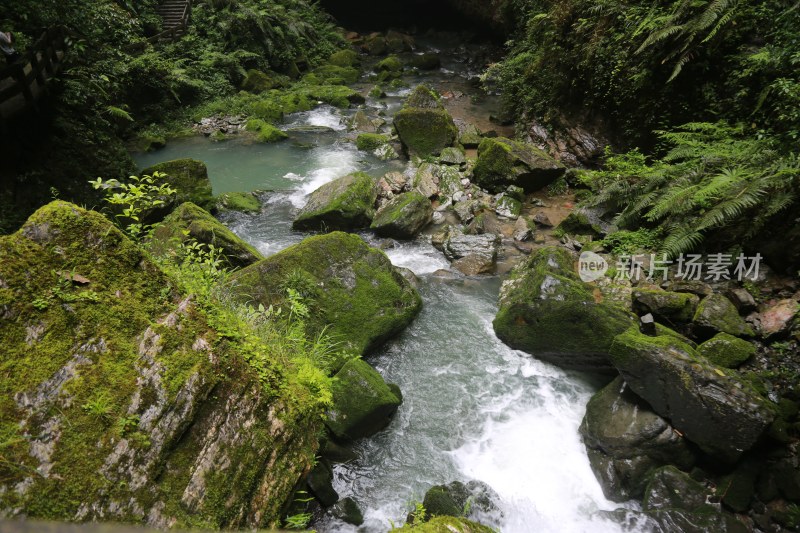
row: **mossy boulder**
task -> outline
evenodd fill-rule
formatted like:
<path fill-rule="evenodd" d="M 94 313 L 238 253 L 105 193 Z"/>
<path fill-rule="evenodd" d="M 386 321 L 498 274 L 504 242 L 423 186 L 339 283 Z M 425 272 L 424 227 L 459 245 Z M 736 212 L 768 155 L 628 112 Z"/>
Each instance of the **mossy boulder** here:
<path fill-rule="evenodd" d="M 256 194 L 251 192 L 230 192 L 219 195 L 216 200 L 216 204 L 217 210 L 221 212 L 228 211 L 234 211 L 246 213 L 256 213 L 260 212 L 261 206 L 261 202 Z"/>
<path fill-rule="evenodd" d="M 398 53 L 411 51 L 414 45 L 414 38 L 410 35 L 393 30 L 387 32 L 385 37 L 388 49 L 393 52 Z"/>
<path fill-rule="evenodd" d="M 458 135 L 458 131 L 452 118 L 439 101 L 438 97 L 429 89 L 423 86 L 418 86 L 407 100 L 404 106 L 394 117 L 394 126 L 402 142 L 409 154 L 423 157 L 434 154 L 438 154 L 445 148 L 453 145 Z"/>
<path fill-rule="evenodd" d="M 262 71 L 254 69 L 247 70 L 247 72 L 241 86 L 242 90 L 257 94 L 272 89 L 276 86 L 276 82 L 267 74 Z"/>
<path fill-rule="evenodd" d="M 400 528 L 396 528 L 392 531 L 401 532 L 426 533 L 493 533 L 496 531 L 490 527 L 462 518 L 447 516 L 437 516 L 426 522 L 420 523 L 407 524 Z"/>
<path fill-rule="evenodd" d="M 365 102 L 364 96 L 354 89 L 343 85 L 333 85 L 325 84 L 323 85 L 311 85 L 297 90 L 303 95 L 311 100 L 323 102 L 339 108 L 346 108 L 353 104 L 361 104 Z"/>
<path fill-rule="evenodd" d="M 614 372 L 607 354 L 614 338 L 635 322 L 632 314 L 615 304 L 604 301 L 599 292 L 580 280 L 576 273 L 573 257 L 564 248 L 546 247 L 538 250 L 517 266 L 501 289 L 499 309 L 493 323 L 495 332 L 501 340 L 513 348 L 521 350 L 564 368 L 605 372 Z"/>
<path fill-rule="evenodd" d="M 686 440 L 677 433 L 667 421 L 652 411 L 649 406 L 629 389 L 620 376 L 594 395 L 589 402 L 580 429 L 593 471 L 598 479 L 607 498 L 619 502 L 642 497 L 651 473 L 663 465 L 677 465 L 687 470 L 694 464 L 694 457 Z"/>
<path fill-rule="evenodd" d="M 152 249 L 155 254 L 180 254 L 180 245 L 191 239 L 201 243 L 212 245 L 222 252 L 229 266 L 235 268 L 241 268 L 257 262 L 263 258 L 257 250 L 237 236 L 223 224 L 217 220 L 209 213 L 191 202 L 187 202 L 182 204 L 177 208 L 155 228 L 151 242 Z"/>
<path fill-rule="evenodd" d="M 351 230 L 370 226 L 374 213 L 374 205 L 376 201 L 378 192 L 377 183 L 371 176 L 362 172 L 356 172 L 323 185 L 311 194 L 307 203 L 299 212 L 293 223 L 293 228 L 299 230 L 321 230 L 325 231 L 340 230 Z"/>
<path fill-rule="evenodd" d="M 571 212 L 558 226 L 559 231 L 572 235 L 583 235 L 595 238 L 601 238 L 618 230 L 616 226 L 604 220 L 605 210 L 600 208 L 593 208 L 579 207 Z"/>
<path fill-rule="evenodd" d="M 422 70 L 435 70 L 441 68 L 441 60 L 438 54 L 430 53 L 423 53 L 421 54 L 416 54 L 411 57 L 410 64 L 413 67 Z"/>
<path fill-rule="evenodd" d="M 272 143 L 287 139 L 288 138 L 288 134 L 266 121 L 258 118 L 252 118 L 247 121 L 246 126 L 247 131 L 255 133 L 255 137 L 258 142 L 267 143 Z"/>
<path fill-rule="evenodd" d="M 669 420 L 673 426 L 705 451 L 725 461 L 734 461 L 745 451 L 752 447 L 775 418 L 775 409 L 736 373 L 714 365 L 696 353 L 694 349 L 675 334 L 643 335 L 635 326 L 616 337 L 610 349 L 611 361 L 634 392 L 649 403 L 654 411 Z"/>
<path fill-rule="evenodd" d="M 208 177 L 208 172 L 205 163 L 197 160 L 187 158 L 168 161 L 157 164 L 142 170 L 142 175 L 153 175 L 156 171 L 166 174 L 165 182 L 178 191 L 170 209 L 185 202 L 191 202 L 208 211 L 213 211 L 215 207 L 211 183 Z M 161 217 L 166 216 L 166 211 Z"/>
<path fill-rule="evenodd" d="M 503 194 L 498 200 L 495 209 L 496 215 L 513 220 L 519 219 L 522 209 L 522 202 L 519 200 L 507 194 Z"/>
<path fill-rule="evenodd" d="M 496 492 L 484 482 L 473 480 L 466 483 L 455 481 L 446 485 L 437 485 L 432 487 L 426 492 L 422 503 L 426 511 L 426 517 L 430 519 L 439 516 L 465 517 L 466 518 L 477 519 L 487 515 L 499 513 L 497 504 L 500 499 Z"/>
<path fill-rule="evenodd" d="M 334 376 L 333 395 L 333 403 L 327 414 L 325 425 L 338 440 L 348 441 L 370 436 L 386 427 L 402 401 L 388 386 L 380 374 L 362 359 L 354 359 L 347 362 Z"/>
<path fill-rule="evenodd" d="M 360 133 L 356 139 L 356 144 L 358 149 L 364 151 L 374 151 L 389 141 L 388 137 L 384 135 L 375 133 Z"/>
<path fill-rule="evenodd" d="M 745 336 L 750 337 L 754 335 L 753 329 L 739 314 L 734 304 L 722 294 L 714 293 L 700 301 L 693 319 L 693 324 L 701 335 L 711 336 L 718 332 L 722 332 L 739 337 Z"/>
<path fill-rule="evenodd" d="M 295 286 L 302 290 L 312 311 L 308 326 L 314 333 L 329 325 L 328 333 L 345 346 L 360 354 L 367 353 L 404 329 L 420 311 L 422 302 L 416 290 L 394 267 L 383 252 L 369 246 L 357 235 L 335 232 L 329 234 L 311 237 L 277 254 L 235 273 L 232 277 L 232 290 L 243 298 L 266 306 L 281 302 L 287 286 Z"/>
<path fill-rule="evenodd" d="M 336 51 L 329 57 L 328 62 L 333 65 L 341 67 L 356 67 L 361 63 L 357 52 L 350 49 Z"/>
<path fill-rule="evenodd" d="M 364 110 L 358 110 L 353 116 L 350 122 L 350 130 L 359 132 L 374 134 L 377 132 L 377 127 Z"/>
<path fill-rule="evenodd" d="M 429 199 L 417 191 L 412 191 L 396 196 L 381 208 L 376 214 L 370 227 L 379 235 L 389 237 L 404 239 L 414 238 L 432 220 L 433 208 Z"/>
<path fill-rule="evenodd" d="M 668 325 L 687 323 L 691 321 L 696 311 L 699 299 L 695 294 L 648 289 L 635 289 L 632 293 L 632 303 L 634 311 L 642 315 L 650 313 L 659 321 Z"/>
<path fill-rule="evenodd" d="M 318 84 L 341 85 L 353 84 L 358 80 L 360 73 L 358 69 L 351 67 L 343 67 L 330 64 L 320 66 L 313 70 L 314 83 Z"/>
<path fill-rule="evenodd" d="M 738 338 L 726 333 L 720 333 L 699 345 L 697 349 L 698 354 L 707 359 L 713 364 L 719 366 L 727 368 L 736 368 L 746 361 L 756 353 L 756 349 L 755 345 L 746 340 Z"/>
<path fill-rule="evenodd" d="M 399 58 L 395 55 L 391 55 L 378 62 L 375 68 L 379 71 L 400 72 L 403 70 L 403 65 Z"/>
<path fill-rule="evenodd" d="M 104 521 L 145 523 L 154 527 L 192 528 L 200 524 L 212 529 L 254 529 L 280 526 L 283 506 L 291 496 L 302 474 L 311 467 L 322 425 L 323 408 L 318 391 L 307 386 L 281 353 L 243 324 L 233 329 L 218 309 L 197 304 L 175 281 L 102 215 L 59 200 L 39 209 L 16 234 L 0 237 L 0 339 L 4 353 L 0 386 L 0 431 L 4 436 L 3 459 L 16 468 L 5 470 L 0 485 L 0 501 L 5 517 L 66 521 Z M 256 354 L 270 363 L 256 370 L 249 362 Z"/>
<path fill-rule="evenodd" d="M 536 192 L 565 174 L 566 169 L 563 164 L 557 161 L 541 150 L 533 146 L 502 137 L 482 139 L 478 148 L 478 158 L 474 170 L 474 182 L 493 193 L 502 192 L 509 185 L 517 185 L 529 192 Z"/>

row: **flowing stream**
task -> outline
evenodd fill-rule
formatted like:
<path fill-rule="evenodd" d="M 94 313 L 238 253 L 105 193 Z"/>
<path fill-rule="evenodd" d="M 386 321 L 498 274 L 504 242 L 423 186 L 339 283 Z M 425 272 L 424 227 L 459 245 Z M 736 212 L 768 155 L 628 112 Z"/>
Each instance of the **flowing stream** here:
<path fill-rule="evenodd" d="M 419 289 L 425 303 L 422 313 L 404 333 L 367 359 L 389 381 L 399 384 L 405 399 L 389 427 L 375 436 L 354 444 L 359 460 L 334 467 L 334 486 L 341 497 L 353 496 L 364 512 L 365 524 L 358 529 L 328 516 L 313 525 L 320 532 L 354 531 L 381 532 L 403 523 L 414 501 L 420 501 L 429 487 L 454 481 L 482 480 L 498 492 L 501 515 L 484 516 L 485 523 L 503 532 L 614 532 L 623 528 L 596 512 L 619 507 L 605 498 L 591 470 L 578 430 L 588 400 L 598 386 L 582 375 L 567 372 L 509 348 L 497 339 L 491 326 L 501 279 L 494 277 L 467 279 L 433 274 L 450 266 L 441 253 L 424 237 L 386 250 L 393 264 L 411 269 L 420 279 Z M 215 143 L 201 137 L 173 141 L 162 151 L 137 156 L 140 167 L 179 157 L 192 157 L 206 162 L 215 192 L 266 190 L 264 207 L 259 215 L 227 214 L 224 222 L 267 256 L 303 239 L 304 235 L 291 230 L 291 220 L 310 192 L 324 183 L 358 169 L 378 176 L 391 169 L 403 169 L 402 162 L 385 163 L 356 150 L 352 143 L 344 142 L 346 118 L 355 111 L 323 107 L 287 118 L 291 125 L 327 126 L 325 131 L 293 135 L 289 141 L 272 145 L 249 144 L 240 140 Z M 383 101 L 368 100 L 368 105 L 393 110 L 400 106 L 402 91 Z M 445 67 L 439 75 L 452 75 Z"/>

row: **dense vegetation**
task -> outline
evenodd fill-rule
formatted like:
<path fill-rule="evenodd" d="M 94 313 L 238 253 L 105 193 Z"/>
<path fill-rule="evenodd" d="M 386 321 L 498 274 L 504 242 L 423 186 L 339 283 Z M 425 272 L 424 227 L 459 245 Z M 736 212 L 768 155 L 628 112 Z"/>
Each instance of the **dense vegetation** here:
<path fill-rule="evenodd" d="M 523 125 L 532 118 L 542 118 L 552 127 L 563 127 L 574 121 L 588 123 L 621 150 L 639 147 L 656 158 L 647 158 L 637 151 L 608 158 L 606 171 L 594 176 L 590 184 L 599 194 L 594 203 L 608 203 L 623 228 L 657 227 L 664 240 L 663 248 L 672 255 L 698 248 L 709 235 L 724 237 L 722 245 L 743 244 L 798 201 L 799 170 L 796 153 L 800 130 L 800 37 L 800 10 L 794 1 L 681 0 L 655 2 L 515 0 L 509 4 L 523 22 L 509 45 L 510 55 L 489 72 L 488 78 L 497 80 L 510 107 Z"/>
<path fill-rule="evenodd" d="M 308 0 L 203 0 L 193 3 L 192 22 L 187 36 L 172 44 L 147 45 L 146 38 L 161 31 L 161 20 L 154 11 L 157 0 L 109 0 L 84 1 L 24 0 L 0 5 L 0 27 L 15 34 L 20 51 L 38 36 L 40 29 L 63 24 L 73 37 L 67 67 L 57 86 L 51 109 L 43 113 L 41 121 L 14 123 L 15 138 L 7 150 L 11 163 L 3 170 L 10 185 L 0 199 L 0 205 L 14 207 L 0 214 L 0 233 L 16 229 L 29 213 L 52 195 L 95 203 L 86 186 L 86 178 L 98 175 L 123 177 L 135 169 L 123 142 L 133 132 L 181 112 L 188 107 L 237 92 L 248 69 L 273 70 L 295 76 L 299 68 L 318 61 L 341 46 L 341 38 L 327 15 Z"/>

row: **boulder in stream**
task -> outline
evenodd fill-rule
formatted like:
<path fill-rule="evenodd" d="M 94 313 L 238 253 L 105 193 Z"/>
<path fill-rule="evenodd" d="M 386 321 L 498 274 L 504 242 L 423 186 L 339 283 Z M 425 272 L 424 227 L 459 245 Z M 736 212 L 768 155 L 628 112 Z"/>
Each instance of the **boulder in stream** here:
<path fill-rule="evenodd" d="M 632 390 L 649 404 L 655 412 L 669 420 L 673 426 L 706 452 L 724 461 L 734 461 L 755 444 L 775 417 L 775 409 L 748 383 L 739 378 L 735 372 L 716 366 L 697 354 L 694 349 L 677 334 L 662 327 L 658 336 L 643 335 L 635 326 L 616 337 L 610 350 L 611 360 Z"/>
<path fill-rule="evenodd" d="M 301 209 L 293 223 L 293 228 L 299 230 L 321 230 L 325 231 L 340 230 L 348 231 L 369 226 L 374 215 L 374 206 L 378 194 L 377 181 L 367 174 L 362 172 L 356 172 L 323 185 L 311 194 L 306 205 Z"/>
<path fill-rule="evenodd" d="M 394 125 L 399 137 L 409 154 L 423 157 L 440 153 L 442 149 L 453 145 L 457 137 L 458 131 L 451 116 L 444 108 L 440 102 L 438 96 L 425 86 L 418 86 L 408 98 L 404 106 L 394 117 Z"/>
<path fill-rule="evenodd" d="M 576 272 L 572 255 L 563 248 L 545 247 L 537 250 L 515 268 L 508 280 L 504 282 L 500 292 L 499 309 L 493 323 L 496 334 L 506 344 L 564 368 L 612 373 L 613 368 L 608 358 L 608 352 L 615 337 L 634 323 L 633 315 L 618 305 L 605 301 L 599 290 L 581 281 Z"/>
<path fill-rule="evenodd" d="M 484 138 L 480 143 L 478 150 L 478 158 L 474 170 L 474 182 L 493 193 L 503 192 L 509 184 L 521 187 L 528 192 L 534 192 L 543 188 L 564 174 L 566 170 L 564 166 L 542 151 L 531 145 L 501 137 L 494 138 Z"/>
<path fill-rule="evenodd" d="M 188 158 L 162 162 L 142 170 L 141 175 L 152 175 L 157 172 L 165 173 L 165 182 L 178 191 L 174 201 L 163 209 L 159 209 L 160 217 L 152 218 L 156 222 L 165 216 L 172 208 L 185 202 L 191 202 L 208 211 L 214 211 L 215 205 L 211 183 L 208 177 L 207 167 L 203 162 Z"/>
<path fill-rule="evenodd" d="M 388 237 L 404 239 L 412 239 L 427 225 L 432 221 L 433 208 L 429 199 L 417 191 L 403 193 L 395 197 L 382 207 L 376 214 L 370 227 L 379 235 Z"/>
<path fill-rule="evenodd" d="M 328 333 L 358 354 L 366 353 L 401 331 L 413 320 L 422 307 L 422 301 L 416 290 L 392 264 L 383 252 L 366 244 L 359 236 L 340 232 L 308 237 L 303 241 L 238 272 L 231 277 L 232 291 L 249 301 L 268 305 L 284 302 L 286 286 L 299 291 L 312 311 L 306 326 L 317 333 L 328 325 Z"/>

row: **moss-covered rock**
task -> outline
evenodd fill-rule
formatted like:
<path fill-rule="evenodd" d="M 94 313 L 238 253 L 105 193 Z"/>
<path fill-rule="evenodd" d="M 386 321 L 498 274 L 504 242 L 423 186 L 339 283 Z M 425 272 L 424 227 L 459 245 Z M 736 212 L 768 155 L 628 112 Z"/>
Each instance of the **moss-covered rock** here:
<path fill-rule="evenodd" d="M 153 175 L 156 171 L 166 174 L 165 182 L 178 191 L 172 207 L 179 205 L 185 202 L 191 202 L 209 211 L 214 211 L 214 201 L 211 183 L 208 177 L 207 167 L 203 162 L 187 158 L 163 162 L 142 170 L 142 175 Z"/>
<path fill-rule="evenodd" d="M 251 132 L 255 132 L 255 137 L 258 142 L 267 143 L 272 143 L 287 139 L 288 138 L 288 134 L 269 123 L 264 120 L 255 118 L 256 119 L 250 119 L 246 124 L 246 129 Z"/>
<path fill-rule="evenodd" d="M 384 135 L 375 133 L 360 133 L 356 139 L 357 149 L 365 151 L 374 151 L 389 141 L 388 137 Z"/>
<path fill-rule="evenodd" d="M 519 200 L 507 194 L 504 194 L 497 202 L 495 209 L 496 214 L 503 217 L 513 220 L 519 219 L 522 209 L 522 202 Z"/>
<path fill-rule="evenodd" d="M 336 51 L 329 57 L 328 62 L 333 65 L 341 67 L 356 67 L 361 63 L 357 52 L 350 49 Z"/>
<path fill-rule="evenodd" d="M 245 267 L 262 259 L 261 253 L 241 239 L 209 213 L 191 202 L 186 202 L 177 208 L 155 228 L 151 242 L 153 253 L 159 255 L 171 253 L 180 254 L 180 246 L 188 240 L 192 239 L 198 242 L 212 245 L 223 253 L 229 266 L 235 268 Z"/>
<path fill-rule="evenodd" d="M 414 41 L 413 36 L 393 30 L 387 32 L 385 39 L 389 50 L 396 53 L 407 52 L 411 51 L 414 45 Z"/>
<path fill-rule="evenodd" d="M 693 322 L 699 333 L 710 336 L 718 332 L 722 332 L 739 337 L 746 336 L 750 337 L 754 335 L 753 329 L 739 314 L 733 303 L 724 296 L 718 293 L 714 293 L 700 301 L 694 316 Z"/>
<path fill-rule="evenodd" d="M 261 202 L 256 194 L 251 192 L 230 192 L 219 195 L 216 200 L 216 204 L 217 210 L 222 212 L 227 211 L 236 211 L 246 213 L 256 213 L 260 212 L 261 206 Z"/>
<path fill-rule="evenodd" d="M 261 71 L 253 69 L 247 70 L 247 72 L 241 86 L 242 90 L 257 94 L 274 88 L 276 86 L 276 82 L 267 74 Z"/>
<path fill-rule="evenodd" d="M 395 395 L 378 372 L 362 359 L 354 359 L 347 362 L 334 376 L 333 395 L 333 403 L 327 414 L 325 424 L 336 438 L 347 441 L 369 436 L 386 427 L 402 401 Z"/>
<path fill-rule="evenodd" d="M 266 305 L 281 302 L 287 286 L 298 285 L 298 279 L 304 280 L 302 287 L 312 311 L 308 327 L 317 332 L 328 325 L 330 334 L 357 353 L 362 354 L 368 352 L 404 329 L 421 309 L 422 303 L 418 293 L 402 275 L 397 272 L 383 252 L 370 247 L 357 235 L 337 232 L 308 238 L 302 242 L 232 275 L 233 290 L 244 298 Z"/>
<path fill-rule="evenodd" d="M 430 521 L 419 523 L 407 524 L 400 528 L 396 528 L 392 531 L 401 532 L 426 533 L 494 533 L 493 529 L 487 526 L 462 518 L 446 516 L 433 517 Z"/>
<path fill-rule="evenodd" d="M 104 216 L 58 200 L 42 208 L 14 235 L 0 237 L 0 339 L 4 353 L 0 386 L 0 432 L 3 436 L 3 459 L 16 468 L 5 470 L 0 485 L 0 503 L 6 515 L 51 520 L 137 522 L 162 527 L 229 529 L 279 526 L 284 503 L 289 499 L 302 473 L 311 467 L 324 414 L 317 392 L 302 384 L 288 360 L 249 329 L 231 327 L 217 310 L 199 305 Z M 258 371 L 248 362 L 254 358 L 266 362 Z"/>
<path fill-rule="evenodd" d="M 399 58 L 395 55 L 391 55 L 378 62 L 375 68 L 379 71 L 400 72 L 403 70 L 403 65 Z"/>
<path fill-rule="evenodd" d="M 496 335 L 508 345 L 565 368 L 609 372 L 614 371 L 608 359 L 608 351 L 615 337 L 634 323 L 633 316 L 622 308 L 604 301 L 600 293 L 580 280 L 575 271 L 573 257 L 563 248 L 547 247 L 538 250 L 517 266 L 501 289 L 499 310 L 493 322 Z"/>
<path fill-rule="evenodd" d="M 331 64 L 318 66 L 312 73 L 315 78 L 314 83 L 319 84 L 340 85 L 353 84 L 358 80 L 360 73 L 358 69 L 349 66 L 343 67 Z"/>
<path fill-rule="evenodd" d="M 677 465 L 684 469 L 690 468 L 694 462 L 694 457 L 685 439 L 675 432 L 668 422 L 653 412 L 647 404 L 632 392 L 621 378 L 617 378 L 593 396 L 588 404 L 580 431 L 586 446 L 592 468 L 602 487 L 607 498 L 620 502 L 642 497 L 651 473 L 663 465 Z"/>
<path fill-rule="evenodd" d="M 409 239 L 413 238 L 432 220 L 433 208 L 429 199 L 417 191 L 399 194 L 391 200 L 377 212 L 370 227 L 379 235 L 403 239 Z"/>
<path fill-rule="evenodd" d="M 293 228 L 300 230 L 321 230 L 325 231 L 340 230 L 350 230 L 369 226 L 374 215 L 374 205 L 376 201 L 378 192 L 377 183 L 371 176 L 361 171 L 353 174 L 339 178 L 320 187 L 311 194 L 307 203 L 299 212 L 293 223 Z"/>
<path fill-rule="evenodd" d="M 706 358 L 713 364 L 727 368 L 735 368 L 746 361 L 756 353 L 756 348 L 754 344 L 726 333 L 720 333 L 699 345 L 697 349 L 698 354 Z"/>
<path fill-rule="evenodd" d="M 320 101 L 341 108 L 346 108 L 353 104 L 360 104 L 365 102 L 365 98 L 356 90 L 342 85 L 313 85 L 298 90 L 308 98 L 312 100 Z"/>
<path fill-rule="evenodd" d="M 659 321 L 668 325 L 687 323 L 692 320 L 700 299 L 695 294 L 646 289 L 637 289 L 632 292 L 632 302 L 634 311 L 643 314 L 651 313 Z"/>
<path fill-rule="evenodd" d="M 446 485 L 437 485 L 432 487 L 426 492 L 422 503 L 426 511 L 426 518 L 430 519 L 439 516 L 463 517 L 474 519 L 498 512 L 497 503 L 500 499 L 496 492 L 484 482 L 473 480 L 466 483 L 455 481 Z"/>
<path fill-rule="evenodd" d="M 422 157 L 440 153 L 443 148 L 453 145 L 458 135 L 458 131 L 452 118 L 439 101 L 437 96 L 429 89 L 423 86 L 418 86 L 407 100 L 404 106 L 394 117 L 394 124 L 401 141 L 410 154 Z"/>
<path fill-rule="evenodd" d="M 610 350 L 611 360 L 633 391 L 649 403 L 654 411 L 667 419 L 690 440 L 707 452 L 715 455 L 722 460 L 733 461 L 754 445 L 776 416 L 774 408 L 734 372 L 724 370 L 698 355 L 693 348 L 674 334 L 660 334 L 653 337 L 642 334 L 635 326 L 616 337 Z"/>
<path fill-rule="evenodd" d="M 410 61 L 410 65 L 415 68 L 422 70 L 435 70 L 441 68 L 441 60 L 438 54 L 431 53 L 414 54 Z"/>
<path fill-rule="evenodd" d="M 476 183 L 494 193 L 502 192 L 508 185 L 517 185 L 529 192 L 537 191 L 564 175 L 566 170 L 564 166 L 541 150 L 533 146 L 502 137 L 482 139 L 478 148 L 478 158 L 474 171 L 474 179 Z"/>

